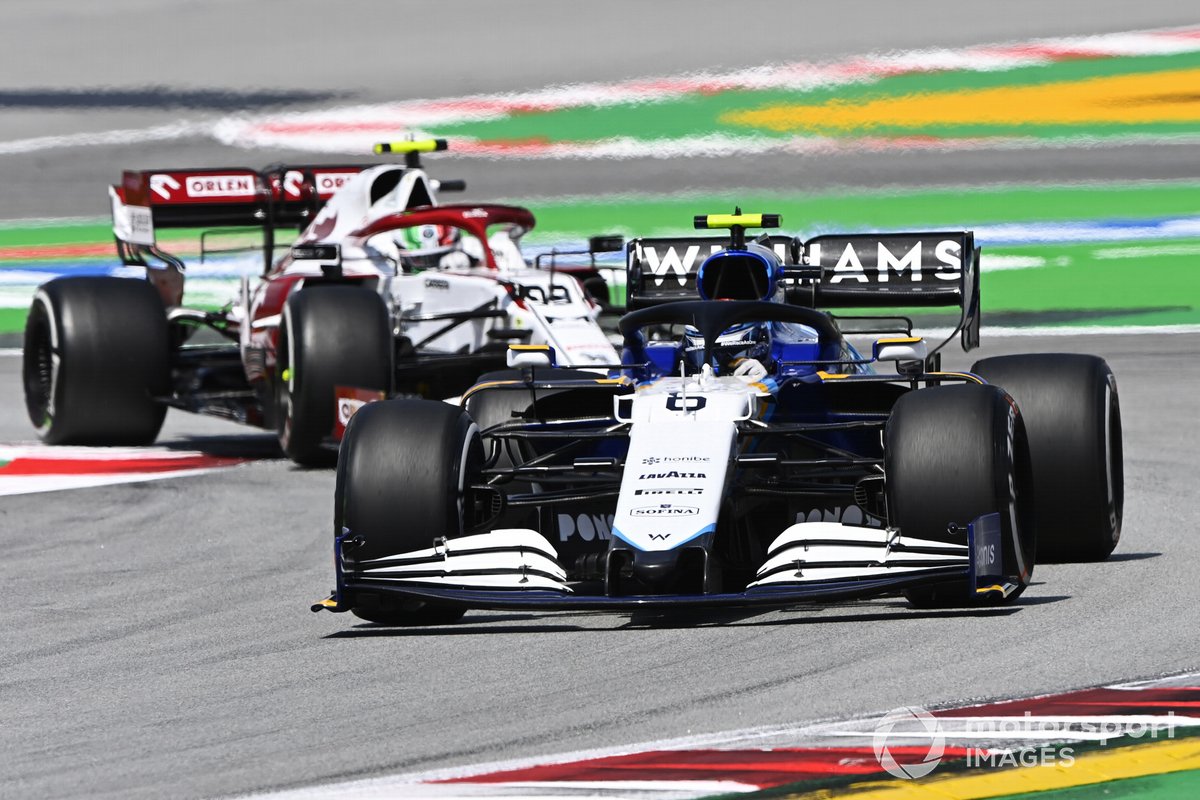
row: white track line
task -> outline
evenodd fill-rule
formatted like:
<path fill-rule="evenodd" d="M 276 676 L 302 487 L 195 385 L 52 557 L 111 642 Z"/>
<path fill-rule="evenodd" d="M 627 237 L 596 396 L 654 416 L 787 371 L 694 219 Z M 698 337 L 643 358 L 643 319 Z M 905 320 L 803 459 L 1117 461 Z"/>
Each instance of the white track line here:
<path fill-rule="evenodd" d="M 191 122 L 178 122 L 144 129 L 130 129 L 28 138 L 0 143 L 0 156 L 5 155 L 23 154 L 47 150 L 60 150 L 88 146 L 120 145 L 172 140 L 194 135 L 211 133 L 211 125 Z"/>
<path fill-rule="evenodd" d="M 551 86 L 531 92 L 426 99 L 267 115 L 255 118 L 234 115 L 213 123 L 185 121 L 145 128 L 37 137 L 0 143 L 0 156 L 70 148 L 171 140 L 195 135 L 215 138 L 220 143 L 244 147 L 294 147 L 313 151 L 368 152 L 371 144 L 390 135 L 448 123 L 499 118 L 529 108 L 549 110 L 618 104 L 681 96 L 696 91 L 779 88 L 799 90 L 873 80 L 889 75 L 952 70 L 990 71 L 1050 63 L 1076 55 L 1108 57 L 1184 53 L 1200 49 L 1190 27 L 972 46 L 956 49 L 930 49 L 852 57 L 835 63 L 771 64 L 724 74 L 704 73 L 643 78 L 621 82 Z M 862 139 L 844 144 L 820 139 L 773 139 L 717 134 L 653 143 L 653 147 L 630 137 L 574 145 L 562 143 L 522 148 L 460 139 L 460 153 L 495 157 L 626 158 L 644 155 L 666 156 L 774 150 L 807 151 L 918 148 L 923 140 Z M 1089 143 L 1087 137 L 1055 142 L 1017 137 L 996 141 L 988 138 L 939 143 L 938 148 L 1079 146 Z M 1149 136 L 1143 140 L 1170 143 L 1172 137 Z M 1186 134 L 1177 141 L 1194 141 L 1196 137 Z M 338 130 L 351 122 L 350 131 Z"/>
<path fill-rule="evenodd" d="M 1126 690 L 1137 690 L 1155 688 L 1162 688 L 1200 685 L 1200 671 L 1155 678 L 1114 685 L 1108 688 Z"/>
<path fill-rule="evenodd" d="M 127 472 L 108 475 L 54 475 L 8 476 L 0 474 L 0 497 L 85 489 L 197 476 L 212 473 L 230 467 L 205 467 L 201 468 L 162 472 L 142 473 Z"/>
<path fill-rule="evenodd" d="M 712 734 L 654 740 L 623 746 L 580 750 L 539 757 L 502 760 L 419 772 L 362 779 L 275 792 L 247 794 L 242 797 L 266 800 L 338 800 L 344 798 L 365 798 L 412 797 L 411 790 L 428 788 L 420 784 L 530 768 L 538 766 L 636 754 L 655 750 L 698 749 L 787 735 L 803 736 L 817 734 L 835 722 L 831 720 L 802 726 L 767 726 Z"/>
<path fill-rule="evenodd" d="M 645 742 L 623 747 L 602 748 L 334 783 L 274 792 L 243 795 L 256 800 L 372 800 L 376 798 L 557 797 L 631 797 L 635 798 L 700 797 L 705 793 L 673 794 L 669 782 L 645 781 L 639 788 L 619 782 L 581 783 L 551 781 L 514 783 L 442 784 L 433 783 L 538 767 L 663 750 L 724 749 L 750 749 L 780 747 L 827 746 L 821 743 L 842 737 L 857 739 L 859 744 L 870 743 L 883 713 L 844 720 L 761 727 Z M 979 717 L 939 717 L 947 741 L 989 741 L 1003 747 L 1019 748 L 1028 742 L 1057 741 L 1101 741 L 1117 737 L 1131 729 L 1143 731 L 1150 722 L 1168 730 L 1171 737 L 1176 726 L 1193 727 L 1200 725 L 1200 717 L 1175 715 L 1060 715 L 1032 716 L 1002 714 Z M 1189 676 L 1176 677 L 1112 688 L 1151 688 L 1156 685 L 1185 685 Z M 741 791 L 740 784 L 729 782 L 725 791 Z M 1041 729 L 1047 725 L 1056 729 L 1053 735 Z M 977 734 L 972 724 L 984 732 Z"/>
<path fill-rule="evenodd" d="M 1074 57 L 1112 57 L 1193 52 L 1200 49 L 1193 27 L 1168 30 L 1140 31 L 1000 44 L 975 45 L 954 49 L 929 49 L 848 57 L 837 62 L 769 64 L 727 73 L 698 72 L 617 82 L 549 86 L 535 91 L 423 99 L 223 119 L 213 129 L 217 141 L 241 147 L 288 147 L 318 152 L 366 152 L 375 141 L 405 132 L 422 135 L 448 124 L 494 120 L 529 110 L 550 112 L 577 107 L 598 107 L 663 100 L 700 92 L 771 89 L 805 91 L 818 87 L 867 82 L 894 75 L 962 70 L 984 72 L 1049 64 Z M 839 140 L 816 137 L 776 137 L 717 133 L 670 139 L 641 139 L 633 135 L 589 142 L 511 143 L 455 137 L 455 150 L 463 155 L 504 158 L 614 158 L 690 156 L 772 151 L 805 152 L 1002 147 L 1084 146 L 1088 144 L 1130 142 L 1130 136 L 1113 141 L 1086 135 L 1053 142 L 1035 137 L 979 138 L 932 141 L 918 137 Z M 1168 143 L 1176 137 L 1152 135 L 1139 140 Z"/>

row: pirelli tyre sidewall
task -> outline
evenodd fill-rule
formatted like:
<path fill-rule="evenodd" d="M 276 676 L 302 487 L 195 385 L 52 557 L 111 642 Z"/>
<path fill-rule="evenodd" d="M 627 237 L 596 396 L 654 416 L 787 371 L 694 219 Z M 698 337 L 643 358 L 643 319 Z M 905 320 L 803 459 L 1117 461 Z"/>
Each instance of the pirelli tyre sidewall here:
<path fill-rule="evenodd" d="M 159 294 L 148 281 L 129 278 L 86 276 L 53 279 L 37 290 L 26 322 L 23 361 L 23 381 L 28 414 L 41 439 L 47 443 L 114 446 L 151 444 L 158 436 L 167 407 L 160 399 L 170 392 L 170 348 L 165 310 Z"/>
<path fill-rule="evenodd" d="M 949 533 L 950 524 L 962 527 L 982 514 L 999 513 L 1002 525 L 1006 571 L 1017 577 L 1018 588 L 1006 600 L 1015 599 L 1027 586 L 1032 576 L 1036 547 L 1033 519 L 1034 498 L 1028 443 L 1020 408 L 1001 388 L 974 384 L 941 386 L 915 390 L 897 400 L 885 429 L 885 477 L 889 519 L 904 536 L 966 544 L 965 532 Z M 905 595 L 918 606 L 962 606 L 976 603 L 966 582 L 958 581 L 933 587 L 909 590 Z"/>
<path fill-rule="evenodd" d="M 1038 532 L 1038 560 L 1044 562 L 1101 561 L 1109 556 L 1119 541 L 1123 512 L 1123 462 L 1120 406 L 1115 377 L 1104 359 L 1092 355 L 1051 353 L 1004 356 L 980 360 L 971 371 L 1014 396 L 1024 416 L 1030 444 L 1035 488 L 1035 515 Z"/>
<path fill-rule="evenodd" d="M 386 303 L 376 291 L 353 285 L 317 286 L 294 291 L 285 305 L 276 346 L 275 415 L 280 444 L 286 455 L 297 463 L 310 466 L 328 466 L 334 461 L 334 449 L 326 446 L 333 434 L 336 410 L 335 387 L 342 386 L 387 392 L 391 390 L 393 367 L 393 340 Z"/>
<path fill-rule="evenodd" d="M 335 493 L 335 536 L 345 530 L 357 543 L 344 549 L 344 564 L 351 575 L 361 562 L 427 549 L 443 537 L 451 539 L 463 533 L 464 507 L 468 487 L 479 480 L 483 457 L 477 426 L 460 407 L 436 401 L 404 399 L 366 404 L 352 417 L 339 451 Z M 441 607 L 404 600 L 385 592 L 357 592 L 349 599 L 354 614 L 369 621 L 397 625 L 438 624 L 457 620 L 464 612 L 459 608 Z"/>

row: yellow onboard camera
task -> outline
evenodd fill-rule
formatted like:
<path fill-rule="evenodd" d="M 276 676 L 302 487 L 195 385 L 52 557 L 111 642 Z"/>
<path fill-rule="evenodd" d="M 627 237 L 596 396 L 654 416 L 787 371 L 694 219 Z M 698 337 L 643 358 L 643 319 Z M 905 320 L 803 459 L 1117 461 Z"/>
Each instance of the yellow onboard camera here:
<path fill-rule="evenodd" d="M 734 214 L 718 214 L 698 215 L 694 216 L 694 228 L 699 229 L 715 229 L 722 228 L 729 229 L 731 234 L 731 248 L 736 249 L 743 249 L 745 245 L 745 228 L 779 228 L 782 222 L 781 214 L 743 214 L 740 207 L 735 207 Z"/>
<path fill-rule="evenodd" d="M 448 149 L 447 139 L 424 139 L 422 140 L 410 140 L 378 143 L 374 147 L 374 153 L 378 155 L 387 154 L 402 154 L 444 151 Z"/>

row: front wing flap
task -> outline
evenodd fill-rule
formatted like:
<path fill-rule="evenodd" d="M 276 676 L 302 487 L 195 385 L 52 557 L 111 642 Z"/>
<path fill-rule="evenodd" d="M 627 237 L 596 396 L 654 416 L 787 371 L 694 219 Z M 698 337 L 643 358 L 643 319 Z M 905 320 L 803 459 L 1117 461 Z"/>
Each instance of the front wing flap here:
<path fill-rule="evenodd" d="M 355 580 L 346 581 L 343 589 L 351 591 L 384 591 L 416 599 L 477 609 L 608 610 L 678 607 L 697 608 L 709 607 L 784 606 L 806 602 L 861 599 L 898 592 L 910 587 L 930 583 L 931 579 L 950 580 L 965 577 L 966 568 L 922 577 L 896 576 L 855 581 L 835 581 L 824 584 L 760 587 L 737 593 L 676 595 L 609 596 L 572 594 L 550 590 L 487 590 L 392 584 Z"/>
<path fill-rule="evenodd" d="M 973 520 L 967 527 L 966 545 L 907 540 L 892 531 L 827 524 L 793 526 L 778 537 L 756 580 L 744 591 L 729 593 L 614 596 L 577 594 L 568 584 L 552 547 L 532 530 L 495 531 L 438 544 L 426 550 L 357 565 L 347 572 L 341 553 L 344 536 L 339 538 L 337 554 L 339 584 L 332 598 L 313 605 L 313 610 L 349 611 L 356 592 L 387 593 L 427 602 L 479 609 L 602 610 L 674 607 L 709 607 L 784 606 L 807 602 L 864 599 L 928 585 L 963 582 L 966 601 L 974 596 L 983 601 L 1005 598 L 1017 588 L 1015 581 L 1003 574 L 1000 516 L 992 513 Z M 828 534 L 841 533 L 835 542 Z"/>

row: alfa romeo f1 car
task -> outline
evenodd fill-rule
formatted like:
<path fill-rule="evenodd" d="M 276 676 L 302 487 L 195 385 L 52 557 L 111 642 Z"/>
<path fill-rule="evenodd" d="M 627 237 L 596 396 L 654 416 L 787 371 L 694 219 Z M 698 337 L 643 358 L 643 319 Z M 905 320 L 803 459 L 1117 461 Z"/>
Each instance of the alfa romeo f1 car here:
<path fill-rule="evenodd" d="M 769 605 L 903 593 L 918 606 L 1012 602 L 1030 583 L 1035 561 L 1106 559 L 1119 538 L 1122 509 L 1121 426 L 1116 384 L 1104 360 L 1085 355 L 1027 355 L 983 359 L 968 372 L 941 371 L 939 350 L 958 334 L 964 351 L 977 347 L 979 334 L 978 251 L 970 232 L 824 236 L 806 241 L 766 235 L 746 242 L 745 227 L 778 225 L 774 215 L 698 216 L 698 228 L 728 227 L 732 238 L 637 239 L 628 244 L 628 298 L 622 363 L 606 379 L 557 365 L 552 347 L 512 349 L 509 370 L 486 376 L 455 404 L 400 399 L 367 405 L 352 419 L 340 449 L 335 498 L 335 591 L 316 606 L 387 624 L 452 622 L 467 608 L 618 609 L 653 606 Z M 836 316 L 827 309 L 958 305 L 961 313 L 954 334 L 931 349 L 906 317 Z M 880 336 L 860 354 L 846 338 L 852 332 Z"/>
<path fill-rule="evenodd" d="M 570 275 L 528 265 L 518 247 L 520 236 L 535 226 L 534 216 L 524 208 L 492 204 L 438 205 L 436 193 L 463 186 L 429 178 L 418 162 L 418 153 L 446 147 L 443 139 L 380 145 L 378 152 L 406 152 L 405 165 L 281 166 L 263 170 L 221 169 L 126 172 L 121 184 L 110 189 L 118 253 L 126 266 L 144 268 L 146 280 L 115 277 L 65 277 L 46 283 L 35 295 L 26 329 L 24 380 L 28 412 L 42 439 L 53 444 L 144 444 L 155 440 L 168 406 L 218 416 L 277 431 L 285 453 L 300 463 L 320 462 L 350 413 L 362 402 L 396 394 L 448 397 L 462 392 L 483 372 L 504 366 L 507 344 L 548 344 L 571 366 L 612 363 L 618 354 L 595 320 L 600 310 Z M 213 233 L 250 230 L 260 234 L 264 273 L 253 286 L 244 278 L 238 299 L 216 313 L 183 306 L 185 262 L 157 246 L 156 233 L 164 229 L 201 228 L 201 252 Z M 298 228 L 300 238 L 277 259 L 277 231 Z M 215 332 L 221 344 L 190 344 L 197 328 Z M 592 247 L 620 248 L 621 243 L 597 237 Z"/>

